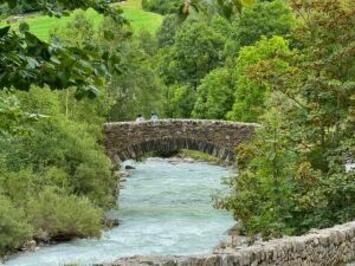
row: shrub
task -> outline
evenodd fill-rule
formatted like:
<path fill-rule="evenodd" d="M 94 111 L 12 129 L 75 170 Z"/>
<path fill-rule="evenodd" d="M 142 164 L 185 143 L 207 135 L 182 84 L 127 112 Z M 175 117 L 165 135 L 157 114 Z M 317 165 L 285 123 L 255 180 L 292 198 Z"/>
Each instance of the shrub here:
<path fill-rule="evenodd" d="M 109 160 L 106 156 L 103 148 L 98 143 L 102 136 L 102 132 L 98 133 L 97 127 L 101 127 L 100 119 L 95 120 L 93 114 L 85 119 L 89 121 L 87 123 L 83 117 L 80 121 L 73 118 L 82 117 L 85 111 L 85 105 L 89 110 L 90 106 L 84 102 L 74 102 L 70 112 L 72 119 L 62 114 L 60 102 L 60 94 L 43 89 L 33 89 L 28 93 L 23 93 L 19 95 L 22 102 L 26 109 L 38 112 L 48 117 L 41 119 L 33 125 L 31 134 L 18 137 L 12 144 L 12 149 L 7 151 L 7 162 L 10 170 L 17 172 L 24 168 L 32 168 L 36 176 L 29 179 L 36 180 L 40 176 L 49 176 L 48 169 L 52 167 L 52 172 L 51 176 L 62 176 L 62 181 L 52 178 L 51 182 L 43 181 L 42 184 L 60 186 L 64 182 L 67 187 L 67 191 L 71 191 L 83 196 L 87 196 L 94 202 L 103 207 L 111 206 L 114 202 L 115 190 L 115 179 L 110 170 L 111 164 Z M 54 168 L 57 168 L 57 173 L 53 174 Z M 82 108 L 76 106 L 82 104 Z M 63 177 L 66 173 L 67 177 Z"/>
<path fill-rule="evenodd" d="M 102 211 L 94 206 L 87 198 L 73 195 L 67 195 L 57 192 L 52 188 L 47 187 L 38 196 L 34 196 L 29 202 L 26 211 L 30 221 L 34 228 L 34 237 L 41 238 L 42 234 L 54 239 L 66 240 L 78 237 L 96 237 L 100 235 Z"/>
<path fill-rule="evenodd" d="M 23 210 L 13 205 L 9 199 L 4 196 L 0 195 L 0 255 L 8 250 L 15 248 L 19 248 L 27 239 L 30 239 L 32 230 L 31 226 L 27 222 Z"/>
<path fill-rule="evenodd" d="M 102 211 L 100 207 L 107 208 L 115 204 L 116 180 L 111 171 L 111 164 L 100 144 L 102 136 L 101 126 L 104 109 L 100 108 L 100 103 L 103 99 L 76 101 L 73 97 L 73 91 L 55 92 L 46 89 L 33 88 L 28 92 L 15 92 L 21 109 L 28 114 L 41 114 L 38 118 L 28 124 L 21 124 L 21 130 L 16 130 L 17 134 L 11 134 L 8 138 L 0 138 L 0 193 L 6 196 L 7 201 L 1 200 L 0 215 L 0 232 L 0 248 L 2 252 L 15 249 L 21 245 L 24 240 L 34 237 L 46 240 L 51 238 L 68 239 L 75 237 L 99 236 L 100 232 Z M 64 92 L 67 97 L 63 97 Z"/>

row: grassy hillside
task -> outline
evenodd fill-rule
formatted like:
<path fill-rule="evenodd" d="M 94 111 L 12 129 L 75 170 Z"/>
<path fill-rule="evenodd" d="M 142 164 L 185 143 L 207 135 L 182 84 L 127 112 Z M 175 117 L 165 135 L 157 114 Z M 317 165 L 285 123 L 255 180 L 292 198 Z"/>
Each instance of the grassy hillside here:
<path fill-rule="evenodd" d="M 156 13 L 148 12 L 144 11 L 141 6 L 141 0 L 129 0 L 122 4 L 121 5 L 124 11 L 124 13 L 126 17 L 131 23 L 131 24 L 135 30 L 145 29 L 150 31 L 151 32 L 155 32 L 157 29 L 161 24 L 163 17 L 160 15 Z"/>
<path fill-rule="evenodd" d="M 158 14 L 153 13 L 144 11 L 141 7 L 141 0 L 128 0 L 120 5 L 123 7 L 125 17 L 129 20 L 134 30 L 137 31 L 142 29 L 146 29 L 154 33 L 161 23 L 163 17 Z M 72 15 L 65 17 L 57 18 L 36 14 L 31 15 L 23 16 L 24 17 L 16 16 L 6 19 L 9 21 L 14 21 L 13 24 L 18 24 L 23 21 L 25 21 L 30 25 L 31 31 L 37 35 L 40 38 L 44 40 L 48 40 L 51 29 L 58 27 L 65 26 L 67 22 L 72 19 Z M 90 9 L 86 11 L 89 18 L 97 25 L 101 22 L 103 17 L 95 11 Z M 2 21 L 0 25 L 1 26 L 5 25 L 6 22 Z"/>

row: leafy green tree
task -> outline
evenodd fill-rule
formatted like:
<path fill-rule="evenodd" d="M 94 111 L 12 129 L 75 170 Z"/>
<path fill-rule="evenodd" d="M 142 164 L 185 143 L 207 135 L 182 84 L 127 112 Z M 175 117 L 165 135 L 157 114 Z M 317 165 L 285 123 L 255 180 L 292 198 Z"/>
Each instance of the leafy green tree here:
<path fill-rule="evenodd" d="M 24 14 L 37 11 L 37 10 L 30 5 L 26 3 L 20 3 L 14 8 L 10 9 L 6 2 L 2 4 L 0 4 L 0 15 L 4 17 L 15 14 Z"/>
<path fill-rule="evenodd" d="M 266 106 L 267 111 L 261 120 L 262 125 L 252 142 L 238 148 L 238 157 L 239 175 L 231 180 L 232 192 L 230 196 L 219 202 L 221 206 L 233 211 L 235 216 L 241 221 L 241 230 L 249 234 L 262 233 L 265 237 L 276 236 L 283 234 L 301 234 L 314 227 L 328 227 L 335 224 L 353 220 L 355 216 L 355 171 L 346 171 L 347 158 L 354 158 L 354 122 L 353 113 L 355 84 L 354 79 L 354 31 L 350 30 L 355 27 L 354 9 L 349 8 L 341 1 L 316 0 L 308 3 L 294 0 L 292 5 L 300 14 L 301 23 L 293 33 L 302 45 L 300 51 L 291 57 L 277 55 L 288 63 L 287 67 L 279 69 L 272 59 L 257 62 L 250 70 L 249 76 L 260 84 L 268 84 L 273 91 Z"/>
<path fill-rule="evenodd" d="M 136 39 L 126 40 L 126 42 L 121 44 L 117 47 L 114 41 L 112 44 L 121 52 L 119 53 L 123 71 L 114 73 L 108 86 L 108 92 L 111 98 L 116 101 L 109 113 L 109 119 L 112 121 L 127 120 L 133 120 L 139 113 L 147 117 L 153 111 L 162 114 L 162 91 L 164 86 L 152 65 L 152 57 L 155 53 L 155 49 L 151 46 L 156 44 L 149 34 L 142 34 Z M 147 45 L 149 43 L 152 45 Z"/>
<path fill-rule="evenodd" d="M 231 38 L 233 33 L 233 25 L 227 19 L 222 16 L 218 15 L 213 15 L 212 17 L 208 16 L 202 16 L 201 19 L 211 27 L 216 32 L 224 36 L 225 39 Z"/>
<path fill-rule="evenodd" d="M 182 81 L 185 83 L 190 84 L 196 89 L 202 78 L 211 70 L 220 64 L 222 60 L 221 53 L 224 47 L 224 36 L 216 32 L 212 28 L 200 23 L 196 22 L 194 23 L 185 23 L 176 35 L 175 52 L 175 57 L 178 73 L 178 81 Z"/>
<path fill-rule="evenodd" d="M 19 33 L 11 30 L 9 25 L 0 29 L 0 89 L 9 88 L 13 87 L 20 90 L 28 90 L 32 84 L 42 87 L 46 85 L 53 89 L 64 89 L 73 86 L 77 88 L 77 97 L 89 96 L 93 97 L 97 95 L 97 86 L 102 83 L 103 76 L 105 73 L 105 65 L 104 54 L 86 47 L 79 49 L 72 47 L 65 47 L 55 44 L 49 44 L 40 40 L 30 32 L 27 24 L 20 24 Z M 86 9 L 91 7 L 101 13 L 111 15 L 120 25 L 126 21 L 120 15 L 121 11 L 112 9 L 108 4 L 102 1 L 91 0 L 82 2 L 61 0 L 51 1 L 27 1 L 1 0 L 0 4 L 7 2 L 10 8 L 14 8 L 23 3 L 52 15 L 60 16 L 68 10 L 72 10 L 78 8 Z"/>
<path fill-rule="evenodd" d="M 180 24 L 177 16 L 173 14 L 164 17 L 163 21 L 156 34 L 157 41 L 160 48 L 173 45 L 175 42 L 175 35 L 181 24 Z"/>
<path fill-rule="evenodd" d="M 292 180 L 297 178 L 294 171 L 296 155 L 294 151 L 288 149 L 287 134 L 280 126 L 285 117 L 279 114 L 277 109 L 271 108 L 263 117 L 263 127 L 258 129 L 252 142 L 247 144 L 240 145 L 237 150 L 238 175 L 230 180 L 233 191 L 229 197 L 225 198 L 221 206 L 232 211 L 236 219 L 243 222 L 239 232 L 243 234 L 253 235 L 261 232 L 264 237 L 279 237 L 283 234 L 293 234 L 293 228 L 288 226 L 287 222 L 291 220 L 290 209 L 293 204 L 292 199 L 293 187 Z"/>
<path fill-rule="evenodd" d="M 133 38 L 129 27 L 118 27 L 111 18 L 105 18 L 101 26 L 97 30 L 84 14 L 77 11 L 72 21 L 68 23 L 67 27 L 63 29 L 54 31 L 53 36 L 66 44 L 81 46 L 89 44 L 92 47 L 99 47 L 106 52 L 106 57 L 110 79 L 100 93 L 100 99 L 97 101 L 90 100 L 91 105 L 95 102 L 95 108 L 87 106 L 89 110 L 100 113 L 103 115 L 108 115 L 109 119 L 114 121 L 121 120 L 131 120 L 135 118 L 138 113 L 149 115 L 153 111 L 161 113 L 161 88 L 163 86 L 156 74 L 150 65 L 150 58 L 154 55 L 156 44 L 149 32 L 140 31 Z M 69 112 L 73 111 L 82 105 L 75 104 L 76 100 L 69 96 L 69 101 L 65 100 L 67 104 L 71 108 L 66 107 Z M 98 118 L 97 115 L 88 116 L 84 113 L 86 117 Z M 91 32 L 89 37 L 85 34 L 80 33 Z M 70 93 L 66 92 L 66 100 Z M 83 98 L 82 102 L 89 102 Z M 86 119 L 84 116 L 80 119 Z M 105 121 L 101 120 L 101 124 Z"/>
<path fill-rule="evenodd" d="M 149 68 L 149 64 L 142 64 L 137 61 L 131 66 L 135 70 L 122 76 L 113 77 L 111 85 L 114 90 L 112 95 L 115 95 L 116 101 L 109 114 L 111 121 L 117 121 L 132 120 L 139 114 L 141 114 L 148 117 L 152 111 L 162 114 L 162 92 L 164 85 L 157 76 L 153 69 Z"/>
<path fill-rule="evenodd" d="M 264 60 L 273 59 L 279 52 L 285 55 L 290 54 L 287 41 L 280 37 L 276 36 L 269 39 L 263 38 L 253 46 L 246 46 L 241 49 L 236 63 L 235 78 L 234 102 L 232 110 L 227 115 L 228 118 L 233 120 L 249 122 L 256 122 L 259 115 L 263 114 L 265 107 L 264 101 L 270 90 L 267 84 L 258 83 L 248 75 L 252 66 Z M 287 68 L 288 64 L 281 58 L 276 58 L 273 61 L 275 71 Z"/>
<path fill-rule="evenodd" d="M 202 22 L 194 21 L 190 22 L 186 21 L 175 35 L 175 45 L 162 50 L 160 53 L 159 66 L 166 84 L 171 84 L 178 83 L 187 84 L 195 90 L 199 84 L 201 79 L 211 70 L 222 63 L 222 53 L 224 46 L 225 38 L 211 27 Z"/>
<path fill-rule="evenodd" d="M 196 91 L 202 80 L 208 73 L 217 67 L 223 65 L 226 56 L 225 49 L 226 40 L 230 38 L 232 31 L 231 24 L 223 17 L 215 15 L 211 18 L 204 14 L 194 18 L 192 16 L 180 24 L 177 17 L 172 16 L 167 19 L 166 31 L 162 25 L 161 31 L 157 35 L 158 39 L 166 34 L 166 43 L 162 44 L 155 57 L 153 58 L 156 71 L 168 88 L 164 95 L 168 97 L 165 111 L 168 116 L 181 117 L 190 117 L 193 109 L 195 97 L 197 96 Z M 187 94 L 186 87 L 191 89 L 190 95 L 186 95 L 186 100 L 181 96 Z M 173 32 L 169 32 L 170 19 L 173 27 Z M 175 32 L 174 39 L 171 41 L 171 34 Z M 172 106 L 179 108 L 174 112 Z M 183 106 L 188 109 L 181 110 Z M 171 101 L 175 102 L 172 105 Z"/>
<path fill-rule="evenodd" d="M 140 32 L 139 30 L 137 37 L 136 37 L 138 44 L 138 49 L 141 49 L 147 56 L 151 57 L 155 55 L 157 51 L 158 47 L 158 43 L 154 35 L 153 35 L 147 30 L 141 30 Z"/>
<path fill-rule="evenodd" d="M 20 34 L 10 30 L 10 27 L 0 28 L 0 53 L 2 59 L 0 63 L 0 71 L 2 74 L 0 77 L 0 89 L 15 87 L 14 88 L 22 90 L 28 90 L 32 83 L 42 87 L 46 84 L 55 89 L 61 89 L 73 86 L 78 86 L 78 97 L 83 95 L 94 96 L 98 93 L 94 83 L 101 82 L 102 76 L 94 74 L 95 70 L 94 66 L 80 59 L 88 58 L 84 51 L 76 50 L 72 48 L 55 47 L 54 45 L 50 45 L 40 40 L 28 31 L 28 27 L 22 25 Z"/>
<path fill-rule="evenodd" d="M 166 101 L 165 112 L 168 117 L 181 118 L 187 118 L 191 117 L 191 113 L 193 109 L 196 98 L 194 90 L 190 87 L 186 85 L 182 86 L 177 85 L 175 86 L 171 86 L 167 87 L 166 92 Z"/>
<path fill-rule="evenodd" d="M 285 38 L 294 25 L 295 21 L 291 8 L 288 6 L 287 1 L 280 0 L 276 0 L 271 2 L 262 2 L 258 1 L 249 7 L 244 8 L 241 14 L 234 23 L 235 31 L 235 35 L 233 39 L 236 41 L 240 48 L 247 45 L 253 45 L 256 41 L 260 40 L 263 35 L 269 38 L 275 35 L 284 36 Z"/>
<path fill-rule="evenodd" d="M 51 30 L 50 34 L 53 42 L 60 42 L 66 46 L 77 46 L 80 48 L 84 47 L 86 43 L 91 43 L 95 40 L 96 34 L 94 24 L 94 22 L 88 18 L 87 14 L 82 10 L 77 10 L 74 14 L 72 20 L 68 21 L 65 27 L 57 27 Z"/>
<path fill-rule="evenodd" d="M 233 70 L 225 67 L 223 68 L 218 68 L 212 71 L 202 80 L 200 85 L 197 90 L 197 97 L 192 114 L 192 116 L 197 118 L 216 119 L 225 119 L 227 112 L 231 109 L 234 102 L 234 86 Z"/>
<path fill-rule="evenodd" d="M 207 13 L 209 9 L 208 5 L 212 5 L 217 12 L 228 19 L 232 18 L 233 16 L 242 12 L 243 7 L 247 7 L 252 5 L 256 1 L 252 0 L 218 0 L 215 2 L 210 2 L 202 0 L 183 0 L 183 3 L 179 11 L 180 16 L 185 17 L 185 18 L 191 14 L 195 12 L 201 12 Z"/>

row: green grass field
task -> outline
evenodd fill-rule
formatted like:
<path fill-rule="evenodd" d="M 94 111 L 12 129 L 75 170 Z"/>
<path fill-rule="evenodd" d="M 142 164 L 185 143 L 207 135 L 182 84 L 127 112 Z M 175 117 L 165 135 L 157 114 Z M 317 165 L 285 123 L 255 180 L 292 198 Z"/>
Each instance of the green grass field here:
<path fill-rule="evenodd" d="M 158 14 L 153 13 L 144 11 L 141 7 L 141 0 L 128 0 L 120 5 L 124 11 L 124 15 L 129 21 L 134 31 L 138 31 L 144 29 L 154 33 L 160 25 L 162 21 L 162 17 Z M 33 14 L 21 17 L 18 16 L 5 19 L 11 21 L 15 21 L 17 22 L 12 22 L 15 26 L 24 21 L 28 23 L 32 32 L 40 38 L 44 40 L 48 40 L 50 31 L 57 27 L 65 27 L 68 21 L 72 19 L 73 14 L 69 16 L 64 16 L 60 18 L 51 17 L 37 14 Z M 99 25 L 103 18 L 104 17 L 91 9 L 86 11 L 87 16 L 96 24 L 94 25 Z M 6 25 L 6 21 L 1 21 L 0 26 Z"/>

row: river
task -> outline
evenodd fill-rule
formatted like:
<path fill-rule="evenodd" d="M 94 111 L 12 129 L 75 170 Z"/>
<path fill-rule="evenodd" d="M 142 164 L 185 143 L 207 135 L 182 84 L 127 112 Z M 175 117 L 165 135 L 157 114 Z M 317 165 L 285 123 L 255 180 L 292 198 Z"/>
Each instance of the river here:
<path fill-rule="evenodd" d="M 119 198 L 119 209 L 115 212 L 121 221 L 121 225 L 109 231 L 105 231 L 100 239 L 83 239 L 42 248 L 35 252 L 27 252 L 15 255 L 3 265 L 10 266 L 34 266 L 63 265 L 67 263 L 77 263 L 81 265 L 89 265 L 95 263 L 110 262 L 120 257 L 138 255 L 188 255 L 209 253 L 222 239 L 226 238 L 225 232 L 235 224 L 231 214 L 213 208 L 211 197 L 214 192 L 227 189 L 221 183 L 222 178 L 231 172 L 226 168 L 202 162 L 187 163 L 182 162 L 173 164 L 164 159 L 150 158 L 143 162 L 135 163 L 136 168 L 123 184 Z"/>

